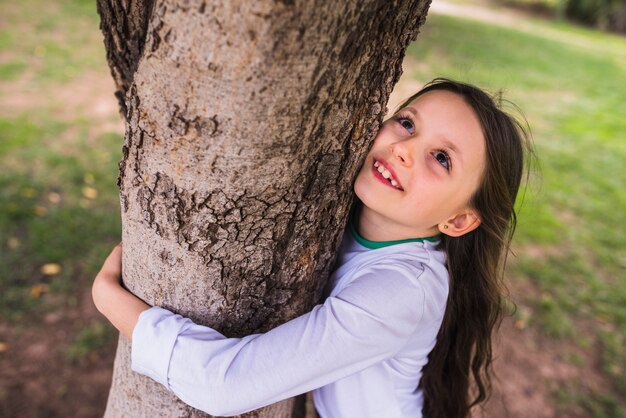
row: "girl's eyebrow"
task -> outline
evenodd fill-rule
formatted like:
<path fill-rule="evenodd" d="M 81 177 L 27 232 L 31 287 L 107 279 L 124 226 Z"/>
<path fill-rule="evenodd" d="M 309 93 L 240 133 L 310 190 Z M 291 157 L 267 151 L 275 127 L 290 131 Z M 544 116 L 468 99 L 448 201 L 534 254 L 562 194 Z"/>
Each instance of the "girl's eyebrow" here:
<path fill-rule="evenodd" d="M 408 106 L 404 108 L 406 109 L 406 110 L 413 114 L 416 118 L 420 119 L 418 111 L 414 108 L 410 106 Z"/>

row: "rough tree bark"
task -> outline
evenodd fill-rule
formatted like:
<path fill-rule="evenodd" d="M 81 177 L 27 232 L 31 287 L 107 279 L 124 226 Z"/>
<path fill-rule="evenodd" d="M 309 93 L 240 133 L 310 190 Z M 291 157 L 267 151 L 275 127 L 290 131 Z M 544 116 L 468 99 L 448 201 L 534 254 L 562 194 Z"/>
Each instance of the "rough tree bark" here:
<path fill-rule="evenodd" d="M 403 55 L 425 18 L 430 0 L 310 1 L 97 0 L 105 46 L 126 126 L 119 180 L 121 194 L 124 252 L 124 281 L 127 287 L 150 304 L 162 306 L 216 329 L 229 337 L 267 330 L 311 309 L 318 302 L 330 271 L 352 199 L 352 182 L 383 116 L 390 91 L 400 75 Z M 154 381 L 130 372 L 130 341 L 120 337 L 106 417 L 206 416 L 181 402 Z M 302 401 L 288 400 L 246 415 L 262 417 L 300 417 Z"/>

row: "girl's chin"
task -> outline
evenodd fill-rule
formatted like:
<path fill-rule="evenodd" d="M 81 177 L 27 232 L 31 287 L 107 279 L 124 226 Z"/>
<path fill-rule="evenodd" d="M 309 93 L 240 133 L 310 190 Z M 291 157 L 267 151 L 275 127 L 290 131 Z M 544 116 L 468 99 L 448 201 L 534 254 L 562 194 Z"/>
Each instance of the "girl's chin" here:
<path fill-rule="evenodd" d="M 364 205 L 370 207 L 374 207 L 378 206 L 377 204 L 381 199 L 380 192 L 373 190 L 373 186 L 369 184 L 360 183 L 357 181 L 354 186 L 354 190 L 355 194 Z"/>
<path fill-rule="evenodd" d="M 365 202 L 368 197 L 371 199 L 381 199 L 381 193 L 387 190 L 397 193 L 397 190 L 380 182 L 380 181 L 372 176 L 368 178 L 367 177 L 366 173 L 361 172 L 358 176 L 354 184 L 353 189 L 355 193 L 361 201 Z M 383 195 L 387 197 L 387 194 Z"/>

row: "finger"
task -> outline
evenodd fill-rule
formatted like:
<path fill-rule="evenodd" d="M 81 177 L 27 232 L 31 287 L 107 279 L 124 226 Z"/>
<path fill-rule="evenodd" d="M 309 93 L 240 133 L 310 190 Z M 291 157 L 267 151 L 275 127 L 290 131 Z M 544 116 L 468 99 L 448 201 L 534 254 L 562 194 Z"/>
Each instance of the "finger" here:
<path fill-rule="evenodd" d="M 113 249 L 106 259 L 103 266 L 107 270 L 111 270 L 115 272 L 120 271 L 121 267 L 122 249 L 119 245 L 113 248 Z"/>
<path fill-rule="evenodd" d="M 122 243 L 118 244 L 112 249 L 111 254 L 119 252 L 120 254 L 122 250 L 122 246 L 121 244 Z"/>

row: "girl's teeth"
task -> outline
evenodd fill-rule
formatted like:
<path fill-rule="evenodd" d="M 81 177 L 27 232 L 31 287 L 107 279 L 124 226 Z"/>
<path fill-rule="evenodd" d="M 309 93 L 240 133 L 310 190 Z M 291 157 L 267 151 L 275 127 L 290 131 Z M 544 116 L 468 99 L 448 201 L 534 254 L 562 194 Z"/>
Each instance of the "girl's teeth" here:
<path fill-rule="evenodd" d="M 397 188 L 400 188 L 399 185 L 395 179 L 391 179 L 391 173 L 381 164 L 377 161 L 376 162 L 375 160 L 374 165 L 379 173 L 381 173 L 384 178 L 390 180 L 391 185 Z"/>

